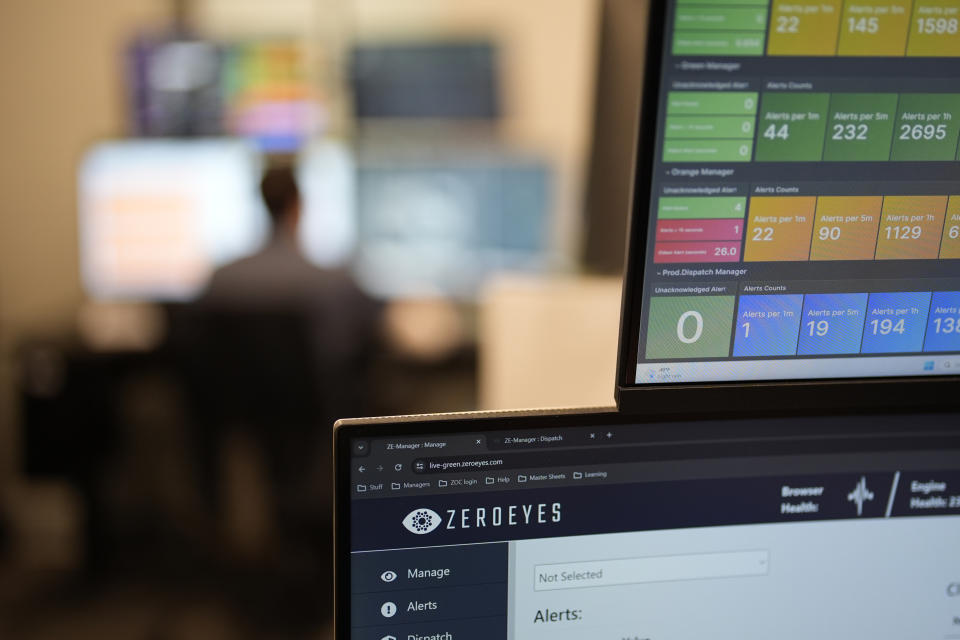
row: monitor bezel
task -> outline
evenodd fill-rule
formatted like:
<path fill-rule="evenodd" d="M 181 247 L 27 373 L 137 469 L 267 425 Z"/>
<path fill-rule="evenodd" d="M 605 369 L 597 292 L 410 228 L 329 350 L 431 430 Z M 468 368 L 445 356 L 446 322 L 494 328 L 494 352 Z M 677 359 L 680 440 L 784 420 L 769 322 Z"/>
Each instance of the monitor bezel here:
<path fill-rule="evenodd" d="M 913 408 L 936 406 L 947 407 L 951 402 L 951 395 L 960 392 L 960 375 L 932 375 L 864 378 L 808 379 L 641 384 L 636 383 L 636 370 L 639 359 L 640 318 L 642 314 L 649 210 L 657 135 L 657 119 L 649 114 L 659 115 L 659 100 L 664 43 L 667 36 L 667 0 L 650 0 L 647 16 L 648 33 L 639 114 L 635 137 L 636 142 L 631 202 L 627 226 L 625 268 L 622 294 L 615 390 L 615 400 L 619 410 L 634 413 L 644 411 L 664 412 L 681 411 L 690 406 L 719 410 L 735 410 L 739 407 L 749 407 L 760 410 L 797 409 L 814 406 L 826 409 L 862 408 L 867 409 Z"/>
<path fill-rule="evenodd" d="M 338 640 L 348 640 L 351 631 L 350 590 L 350 525 L 352 440 L 391 436 L 454 435 L 463 433 L 592 426 L 604 427 L 627 426 L 638 429 L 651 424 L 660 425 L 689 421 L 704 421 L 704 426 L 684 436 L 696 449 L 695 458 L 710 459 L 713 446 L 694 442 L 700 437 L 714 441 L 724 439 L 747 441 L 757 436 L 747 429 L 742 433 L 727 429 L 719 432 L 711 423 L 718 420 L 805 417 L 837 417 L 862 415 L 866 412 L 854 409 L 826 410 L 821 408 L 797 410 L 758 410 L 742 408 L 733 411 L 659 412 L 648 411 L 638 414 L 630 414 L 607 408 L 552 410 L 475 412 L 455 414 L 438 414 L 340 420 L 335 424 L 333 436 L 334 524 L 334 637 Z M 881 413 L 915 415 L 960 412 L 960 398 L 946 406 L 932 406 L 920 409 L 897 409 Z M 960 433 L 960 423 L 944 426 L 944 432 Z M 784 437 L 810 439 L 796 432 Z M 863 428 L 846 433 L 863 435 Z M 918 446 L 921 438 L 931 433 L 916 434 Z M 915 433 L 907 425 L 902 431 Z M 919 448 L 905 446 L 904 451 Z"/>

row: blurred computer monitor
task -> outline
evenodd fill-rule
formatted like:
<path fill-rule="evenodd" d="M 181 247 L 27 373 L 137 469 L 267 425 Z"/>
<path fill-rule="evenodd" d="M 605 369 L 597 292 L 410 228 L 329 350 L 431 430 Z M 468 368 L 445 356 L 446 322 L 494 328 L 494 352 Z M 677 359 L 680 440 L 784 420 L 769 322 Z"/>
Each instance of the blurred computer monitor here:
<path fill-rule="evenodd" d="M 90 296 L 97 299 L 128 299 L 184 302 L 199 295 L 215 267 L 256 251 L 268 234 L 268 221 L 257 191 L 261 168 L 260 154 L 245 142 L 229 139 L 119 141 L 97 144 L 87 153 L 80 164 L 78 180 L 80 256 L 83 285 Z"/>
<path fill-rule="evenodd" d="M 300 246 L 307 259 L 319 267 L 326 268 L 347 266 L 356 251 L 357 235 L 356 206 L 357 196 L 357 171 L 354 153 L 346 144 L 331 140 L 322 140 L 310 143 L 299 153 L 297 164 L 297 178 L 302 198 L 302 215 L 299 233 Z"/>
<path fill-rule="evenodd" d="M 251 139 L 266 153 L 292 153 L 302 148 L 326 123 L 326 112 L 307 75 L 305 55 L 301 44 L 295 41 L 281 40 L 267 40 L 231 44 L 224 48 L 223 76 L 221 82 L 225 103 L 225 130 L 231 134 Z"/>
<path fill-rule="evenodd" d="M 381 298 L 438 296 L 467 300 L 475 298 L 481 285 L 494 273 L 505 271 L 536 272 L 549 268 L 552 259 L 550 238 L 551 172 L 541 161 L 520 159 L 504 154 L 470 157 L 469 153 L 420 161 L 407 160 L 400 162 L 378 157 L 360 161 L 358 175 L 358 233 L 355 269 L 359 283 L 373 295 Z"/>
<path fill-rule="evenodd" d="M 353 49 L 351 64 L 351 76 L 355 113 L 358 118 L 385 118 L 496 119 L 500 114 L 496 48 L 488 42 L 418 42 L 414 43 L 362 44 Z"/>
<path fill-rule="evenodd" d="M 168 34 L 141 35 L 130 45 L 125 56 L 132 132 L 139 136 L 170 136 L 187 137 L 229 135 L 246 138 L 268 153 L 295 153 L 326 125 L 326 107 L 308 77 L 305 51 L 301 43 L 287 39 L 255 40 L 226 44 L 175 31 Z"/>

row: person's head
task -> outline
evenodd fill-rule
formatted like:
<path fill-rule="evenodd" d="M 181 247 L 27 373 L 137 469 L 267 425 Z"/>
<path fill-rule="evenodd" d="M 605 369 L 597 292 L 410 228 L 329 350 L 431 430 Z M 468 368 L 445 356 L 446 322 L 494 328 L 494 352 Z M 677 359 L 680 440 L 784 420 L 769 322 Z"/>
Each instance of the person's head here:
<path fill-rule="evenodd" d="M 272 221 L 274 231 L 295 231 L 299 221 L 301 201 L 299 191 L 293 170 L 290 166 L 279 166 L 268 169 L 261 180 L 261 191 L 263 199 Z"/>

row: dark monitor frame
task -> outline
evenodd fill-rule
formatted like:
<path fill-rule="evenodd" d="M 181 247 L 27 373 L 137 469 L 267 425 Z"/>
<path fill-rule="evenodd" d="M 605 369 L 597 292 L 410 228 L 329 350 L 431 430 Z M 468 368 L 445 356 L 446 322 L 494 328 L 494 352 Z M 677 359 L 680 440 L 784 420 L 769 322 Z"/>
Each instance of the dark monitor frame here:
<path fill-rule="evenodd" d="M 735 411 L 687 412 L 647 412 L 640 416 L 609 410 L 585 409 L 550 411 L 500 411 L 338 420 L 334 430 L 334 619 L 336 640 L 348 640 L 351 631 L 350 588 L 350 524 L 352 440 L 389 436 L 454 435 L 475 432 L 594 426 L 601 427 L 629 426 L 634 429 L 643 430 L 650 443 L 665 442 L 690 445 L 690 459 L 708 459 L 715 455 L 715 444 L 724 441 L 736 442 L 750 448 L 750 455 L 783 454 L 778 445 L 783 441 L 808 443 L 823 435 L 825 451 L 837 448 L 837 439 L 846 435 L 852 438 L 892 436 L 903 442 L 902 451 L 926 449 L 924 439 L 931 437 L 960 437 L 960 422 L 920 434 L 909 423 L 892 429 L 889 422 L 883 426 L 858 427 L 812 433 L 806 428 L 771 434 L 752 424 L 740 428 L 719 428 L 714 421 L 751 418 L 838 417 L 861 415 L 866 412 L 855 410 L 830 411 L 822 409 L 760 411 L 740 409 Z M 884 411 L 884 414 L 960 413 L 960 397 L 948 405 L 909 410 Z M 704 421 L 703 425 L 686 425 L 678 432 L 671 425 L 682 421 Z M 789 392 L 785 390 L 771 395 L 781 397 Z"/>
<path fill-rule="evenodd" d="M 627 251 L 623 286 L 615 394 L 618 409 L 628 413 L 651 412 L 656 413 L 688 411 L 690 407 L 706 410 L 733 410 L 747 408 L 758 410 L 803 409 L 810 406 L 825 409 L 881 409 L 949 406 L 960 393 L 960 376 L 927 376 L 876 378 L 852 378 L 821 380 L 791 380 L 752 382 L 715 382 L 639 385 L 635 383 L 639 344 L 639 325 L 643 301 L 642 291 L 648 235 L 648 216 L 657 134 L 657 122 L 668 0 L 650 0 L 647 17 L 648 32 L 642 94 L 637 128 L 633 188 L 627 228 Z"/>

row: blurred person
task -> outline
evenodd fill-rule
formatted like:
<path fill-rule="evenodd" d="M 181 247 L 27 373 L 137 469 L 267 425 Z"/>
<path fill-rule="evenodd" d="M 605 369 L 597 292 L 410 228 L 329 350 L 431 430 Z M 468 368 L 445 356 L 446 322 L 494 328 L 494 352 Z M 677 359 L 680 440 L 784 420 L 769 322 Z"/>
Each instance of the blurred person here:
<path fill-rule="evenodd" d="M 364 414 L 366 364 L 373 350 L 377 311 L 372 301 L 358 288 L 347 271 L 319 269 L 304 257 L 297 242 L 301 215 L 301 197 L 293 169 L 288 164 L 267 169 L 261 181 L 261 193 L 272 223 L 272 236 L 260 251 L 217 269 L 197 307 L 208 320 L 206 340 L 219 344 L 217 381 L 207 379 L 204 383 L 232 387 L 224 390 L 228 401 L 240 409 L 230 418 L 252 423 L 263 422 L 311 423 L 305 427 L 318 430 L 323 445 L 328 447 L 329 429 L 336 418 Z M 264 424 L 262 436 L 276 437 L 277 426 Z M 292 441 L 284 445 L 300 451 L 309 443 Z"/>
<path fill-rule="evenodd" d="M 260 189 L 273 226 L 272 237 L 259 252 L 216 270 L 204 295 L 189 311 L 189 329 L 182 367 L 194 405 L 196 457 L 203 495 L 232 547 L 243 556 L 294 569 L 293 582 L 313 584 L 312 591 L 303 598 L 311 615 L 328 616 L 330 599 L 331 507 L 332 503 L 331 426 L 338 417 L 364 415 L 368 393 L 367 365 L 374 352 L 378 310 L 345 271 L 320 269 L 306 260 L 297 242 L 302 200 L 291 166 L 280 166 L 265 171 Z"/>
<path fill-rule="evenodd" d="M 337 418 L 353 414 L 363 406 L 363 389 L 350 378 L 359 361 L 363 361 L 372 349 L 378 313 L 375 304 L 359 289 L 350 275 L 344 270 L 318 268 L 305 258 L 298 243 L 302 205 L 300 193 L 292 167 L 285 165 L 267 169 L 261 182 L 261 193 L 271 220 L 273 235 L 262 250 L 215 270 L 200 305 L 212 309 L 246 311 L 280 311 L 301 313 L 308 322 L 318 369 L 326 390 L 322 394 L 329 407 L 338 407 Z"/>

